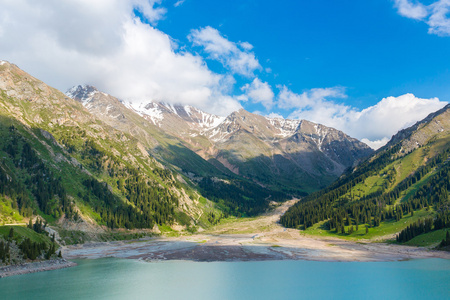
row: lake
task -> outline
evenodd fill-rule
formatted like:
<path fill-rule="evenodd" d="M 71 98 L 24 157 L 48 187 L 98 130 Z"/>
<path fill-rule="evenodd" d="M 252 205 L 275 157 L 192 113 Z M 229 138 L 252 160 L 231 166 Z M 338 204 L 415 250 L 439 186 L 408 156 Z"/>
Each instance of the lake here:
<path fill-rule="evenodd" d="M 438 259 L 429 259 L 394 262 L 333 262 L 299 261 L 226 262 L 201 262 L 179 261 L 149 262 L 110 258 L 93 260 L 76 260 L 79 266 L 71 268 L 30 274 L 0 279 L 0 299 L 182 299 L 450 299 L 450 260 Z"/>

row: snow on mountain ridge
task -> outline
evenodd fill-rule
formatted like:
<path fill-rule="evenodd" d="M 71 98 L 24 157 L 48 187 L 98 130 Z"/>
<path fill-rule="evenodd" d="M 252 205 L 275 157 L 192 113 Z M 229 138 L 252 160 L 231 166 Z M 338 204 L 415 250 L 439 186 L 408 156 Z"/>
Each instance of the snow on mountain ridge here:
<path fill-rule="evenodd" d="M 222 143 L 226 142 L 239 131 L 243 129 L 252 133 L 265 142 L 271 143 L 291 138 L 299 134 L 303 136 L 316 145 L 319 151 L 325 151 L 334 150 L 329 146 L 328 140 L 333 139 L 336 134 L 334 130 L 322 125 L 303 120 L 295 120 L 280 118 L 270 118 L 252 114 L 243 110 L 232 113 L 226 118 L 207 113 L 192 106 L 188 105 L 175 105 L 163 102 L 155 102 L 151 101 L 147 103 L 140 102 L 121 101 L 125 106 L 146 119 L 150 122 L 164 130 L 181 137 L 189 137 L 204 136 L 214 143 Z M 108 95 L 99 91 L 94 87 L 87 85 L 78 85 L 67 91 L 66 95 L 72 98 L 77 98 L 88 109 L 92 106 L 91 102 L 98 93 Z M 105 113 L 110 115 L 110 110 L 114 108 L 108 105 L 104 107 Z M 322 146 L 326 144 L 325 148 Z"/>
<path fill-rule="evenodd" d="M 294 120 L 279 118 L 268 118 L 266 117 L 270 124 L 276 128 L 280 131 L 280 132 L 276 135 L 282 138 L 288 137 L 291 136 L 296 133 L 300 126 L 302 121 L 300 120 Z"/>
<path fill-rule="evenodd" d="M 175 105 L 162 102 L 150 102 L 144 105 L 144 103 L 127 103 L 127 107 L 131 108 L 139 114 L 145 117 L 156 125 L 161 128 L 164 118 L 170 118 L 169 115 L 171 115 L 186 121 L 191 129 L 206 130 L 213 128 L 219 125 L 225 118 L 204 112 L 196 108 L 189 105 Z"/>
<path fill-rule="evenodd" d="M 68 90 L 65 94 L 69 97 L 73 99 L 78 98 L 85 107 L 89 108 L 89 104 L 92 100 L 95 94 L 100 93 L 95 87 L 87 85 L 77 85 L 79 86 L 75 86 Z"/>
<path fill-rule="evenodd" d="M 150 102 L 146 104 L 142 103 L 123 102 L 126 107 L 132 110 L 141 116 L 152 122 L 155 126 L 161 127 L 162 122 L 164 119 L 164 115 L 163 113 L 155 102 Z"/>

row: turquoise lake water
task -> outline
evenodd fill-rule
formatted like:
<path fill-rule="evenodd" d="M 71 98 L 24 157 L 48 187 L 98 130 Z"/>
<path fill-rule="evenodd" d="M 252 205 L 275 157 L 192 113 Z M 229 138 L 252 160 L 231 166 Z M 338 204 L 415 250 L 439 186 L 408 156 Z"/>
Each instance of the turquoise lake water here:
<path fill-rule="evenodd" d="M 450 299 L 450 260 L 432 259 L 397 262 L 330 262 L 296 261 L 232 262 L 191 262 L 187 261 L 147 262 L 132 260 L 106 258 L 95 260 L 77 260 L 78 266 L 66 269 L 23 275 L 0 279 L 0 299 L 228 299 Z"/>

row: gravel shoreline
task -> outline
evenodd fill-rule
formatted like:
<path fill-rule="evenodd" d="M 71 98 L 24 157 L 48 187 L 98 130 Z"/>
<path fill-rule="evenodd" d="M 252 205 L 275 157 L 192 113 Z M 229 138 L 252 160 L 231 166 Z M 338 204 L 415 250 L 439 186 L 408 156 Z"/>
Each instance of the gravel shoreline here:
<path fill-rule="evenodd" d="M 62 247 L 62 255 L 68 259 L 93 259 L 107 257 L 125 258 L 149 261 L 178 260 L 203 261 L 251 261 L 274 260 L 303 260 L 326 261 L 395 261 L 411 259 L 436 258 L 450 259 L 450 252 L 434 251 L 423 248 L 381 243 L 371 243 L 367 241 L 348 241 L 337 238 L 305 236 L 300 230 L 282 227 L 279 223 L 280 216 L 298 200 L 295 199 L 284 203 L 272 211 L 257 218 L 244 219 L 229 223 L 219 224 L 205 232 L 175 237 L 162 237 L 145 240 L 90 243 Z"/>
<path fill-rule="evenodd" d="M 325 261 L 348 261 L 372 262 L 379 261 L 398 261 L 412 259 L 437 258 L 450 259 L 450 252 L 436 251 L 415 247 L 385 244 L 381 243 L 357 243 L 335 239 L 315 239 L 301 236 L 297 236 L 293 239 L 272 238 L 260 239 L 247 235 L 226 235 L 220 236 L 200 235 L 190 237 L 168 238 L 157 238 L 145 241 L 111 242 L 74 245 L 63 247 L 64 256 L 68 259 L 95 259 L 109 257 L 149 261 L 182 260 L 207 262 L 216 261 L 254 261 L 277 260 L 302 260 Z"/>
<path fill-rule="evenodd" d="M 8 277 L 11 276 L 20 275 L 38 272 L 54 270 L 66 268 L 76 266 L 77 264 L 73 262 L 62 259 L 53 259 L 51 260 L 43 261 L 27 263 L 18 265 L 13 265 L 5 266 L 0 268 L 0 278 Z"/>

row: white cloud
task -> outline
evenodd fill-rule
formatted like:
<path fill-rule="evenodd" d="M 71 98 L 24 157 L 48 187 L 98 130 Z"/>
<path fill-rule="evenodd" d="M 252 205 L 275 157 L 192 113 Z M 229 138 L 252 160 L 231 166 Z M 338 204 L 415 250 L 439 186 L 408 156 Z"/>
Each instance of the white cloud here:
<path fill-rule="evenodd" d="M 428 15 L 427 9 L 423 4 L 419 3 L 412 3 L 408 0 L 395 0 L 395 5 L 398 9 L 399 14 L 406 17 L 418 20 L 420 20 L 424 18 Z"/>
<path fill-rule="evenodd" d="M 254 71 L 262 69 L 262 68 L 254 53 L 249 51 L 254 47 L 252 45 L 246 42 L 242 42 L 238 44 L 230 41 L 226 38 L 222 36 L 218 30 L 208 26 L 197 30 L 192 30 L 189 39 L 194 45 L 203 47 L 205 52 L 209 54 L 210 58 L 220 62 L 234 73 L 250 77 L 254 75 Z"/>
<path fill-rule="evenodd" d="M 406 128 L 423 119 L 429 114 L 438 110 L 447 104 L 437 98 L 425 99 L 415 97 L 413 94 L 407 94 L 397 97 L 388 97 L 383 99 L 375 105 L 362 110 L 328 100 L 327 97 L 344 97 L 341 91 L 332 92 L 334 88 L 328 89 L 314 89 L 300 94 L 296 94 L 283 86 L 278 96 L 278 103 L 280 107 L 296 107 L 296 109 L 290 114 L 288 118 L 295 119 L 305 119 L 341 130 L 353 137 L 360 139 L 370 146 L 376 149 L 387 143 L 392 136 L 400 130 Z"/>
<path fill-rule="evenodd" d="M 165 10 L 157 6 L 160 1 L 136 0 L 127 1 L 117 0 L 69 0 L 65 1 L 1 0 L 0 19 L 0 48 L 1 58 L 15 63 L 33 75 L 63 91 L 76 84 L 89 83 L 104 91 L 123 99 L 146 102 L 152 100 L 193 105 L 210 112 L 223 115 L 241 107 L 238 101 L 227 95 L 234 83 L 233 77 L 217 74 L 209 70 L 202 58 L 185 52 L 174 52 L 175 45 L 170 37 L 152 26 L 143 23 L 133 16 L 133 9 L 138 9 L 148 21 L 155 22 L 164 17 Z"/>
<path fill-rule="evenodd" d="M 370 147 L 376 150 L 377 149 L 378 149 L 385 145 L 389 142 L 390 138 L 386 137 L 383 138 L 379 140 L 377 140 L 371 141 L 366 138 L 361 139 L 362 142 L 366 144 Z"/>
<path fill-rule="evenodd" d="M 253 49 L 253 45 L 249 44 L 251 43 L 245 42 L 240 42 L 239 45 L 245 50 L 249 51 Z"/>
<path fill-rule="evenodd" d="M 130 3 L 144 15 L 146 19 L 150 21 L 150 23 L 154 24 L 161 19 L 162 19 L 166 12 L 166 9 L 162 7 L 155 7 L 156 4 L 160 4 L 162 0 L 131 0 Z M 92 1 L 88 0 L 89 1 L 83 0 L 81 1 L 85 1 L 91 5 Z M 99 1 L 99 3 L 106 2 L 105 0 L 101 0 L 103 1 Z M 99 7 L 102 8 L 103 4 Z"/>
<path fill-rule="evenodd" d="M 436 2 L 430 6 L 432 12 L 427 23 L 430 27 L 429 29 L 429 33 L 438 35 L 443 36 L 450 36 L 450 20 L 449 16 L 450 10 L 450 0 L 442 0 Z"/>
<path fill-rule="evenodd" d="M 303 109 L 306 108 L 310 108 L 317 105 L 323 101 L 328 98 L 346 98 L 345 92 L 342 87 L 322 88 L 316 88 L 306 91 L 301 94 L 294 93 L 285 86 L 278 86 L 280 92 L 278 95 L 278 106 L 284 109 L 299 108 Z"/>
<path fill-rule="evenodd" d="M 178 7 L 182 5 L 185 1 L 186 0 L 181 0 L 177 1 L 174 5 L 174 7 Z"/>
<path fill-rule="evenodd" d="M 271 87 L 267 82 L 262 82 L 260 79 L 256 78 L 249 84 L 246 84 L 240 89 L 246 93 L 238 98 L 239 99 L 245 101 L 249 100 L 255 103 L 260 103 L 267 109 L 271 109 L 273 106 L 274 94 Z"/>
<path fill-rule="evenodd" d="M 280 114 L 275 113 L 271 113 L 265 116 L 265 117 L 273 119 L 284 119 L 284 117 Z"/>
<path fill-rule="evenodd" d="M 217 30 L 210 27 L 192 31 L 190 37 L 194 44 L 202 46 L 210 57 L 221 62 L 234 73 L 251 76 L 252 82 L 243 87 L 244 94 L 237 98 L 231 96 L 235 82 L 233 76 L 214 73 L 207 66 L 202 57 L 180 50 L 174 51 L 177 47 L 169 36 L 133 16 L 133 9 L 139 9 L 146 19 L 154 23 L 164 17 L 165 9 L 159 6 L 160 1 L 136 0 L 68 0 L 64 1 L 0 0 L 0 58 L 15 63 L 31 74 L 63 91 L 74 85 L 86 83 L 95 85 L 102 90 L 123 99 L 140 102 L 154 100 L 177 104 L 189 104 L 209 112 L 225 115 L 242 107 L 239 101 L 248 101 L 260 103 L 268 109 L 276 103 L 280 109 L 293 110 L 289 118 L 303 118 L 337 128 L 359 139 L 366 139 L 370 145 L 380 145 L 398 131 L 442 107 L 445 103 L 435 99 L 421 99 L 409 94 L 398 97 L 389 97 L 362 111 L 335 101 L 346 97 L 344 88 L 338 87 L 313 89 L 297 95 L 285 86 L 279 86 L 280 91 L 276 99 L 269 84 L 254 77 L 254 71 L 262 69 L 249 43 L 243 42 L 235 43 L 222 36 Z M 447 26 L 445 14 L 448 10 L 450 0 L 442 0 L 426 7 L 430 14 L 425 20 L 435 29 L 445 33 Z"/>
<path fill-rule="evenodd" d="M 423 119 L 429 114 L 438 110 L 448 103 L 440 101 L 438 98 L 424 99 L 415 97 L 413 94 L 407 94 L 397 97 L 388 97 L 383 99 L 375 105 L 353 114 L 349 118 L 350 123 L 347 125 L 348 129 L 353 131 L 358 138 L 365 138 L 374 141 L 389 137 L 389 138 L 400 130 L 406 128 Z"/>
<path fill-rule="evenodd" d="M 435 1 L 427 6 L 418 1 L 414 2 L 407 0 L 395 0 L 395 5 L 397 8 L 400 15 L 407 17 L 412 19 L 419 20 L 426 22 L 429 26 L 428 33 L 437 35 L 442 36 L 450 36 L 450 21 L 449 17 L 450 7 L 450 0 L 441 0 Z"/>

